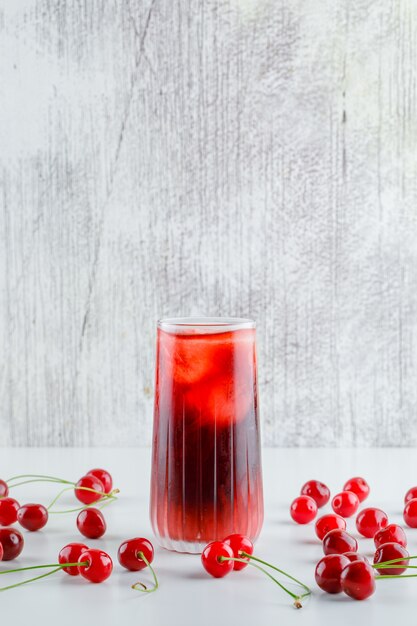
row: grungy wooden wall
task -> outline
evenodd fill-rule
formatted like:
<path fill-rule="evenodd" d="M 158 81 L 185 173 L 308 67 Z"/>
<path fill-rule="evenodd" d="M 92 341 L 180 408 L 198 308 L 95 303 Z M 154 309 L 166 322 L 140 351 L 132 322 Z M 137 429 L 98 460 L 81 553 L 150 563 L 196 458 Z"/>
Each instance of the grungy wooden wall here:
<path fill-rule="evenodd" d="M 155 324 L 158 316 L 197 314 L 253 316 L 258 322 L 261 403 L 264 441 L 267 445 L 417 445 L 417 106 L 417 3 L 413 0 L 2 0 L 0 4 L 0 412 L 2 445 L 147 445 L 151 438 Z"/>

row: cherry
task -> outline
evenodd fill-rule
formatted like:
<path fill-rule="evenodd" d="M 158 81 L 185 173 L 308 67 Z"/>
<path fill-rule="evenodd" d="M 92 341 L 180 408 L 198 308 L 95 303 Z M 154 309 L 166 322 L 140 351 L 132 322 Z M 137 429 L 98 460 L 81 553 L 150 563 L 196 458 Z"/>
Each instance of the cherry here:
<path fill-rule="evenodd" d="M 405 547 L 407 546 L 407 540 L 406 535 L 402 527 L 396 524 L 388 524 L 386 527 L 380 530 L 374 535 L 374 539 L 375 547 L 377 548 L 381 545 L 386 543 L 393 542 L 397 543 Z"/>
<path fill-rule="evenodd" d="M 412 499 L 417 498 L 417 486 L 413 486 L 415 487 L 411 487 L 407 492 L 404 499 L 404 504 L 407 504 L 408 501 Z"/>
<path fill-rule="evenodd" d="M 316 502 L 312 497 L 303 495 L 294 499 L 290 507 L 290 513 L 293 520 L 299 524 L 306 524 L 312 521 L 316 517 L 318 508 Z"/>
<path fill-rule="evenodd" d="M 105 494 L 109 494 L 112 490 L 113 482 L 112 477 L 110 473 L 103 469 L 95 468 L 89 471 L 85 474 L 94 476 L 100 480 L 103 486 Z"/>
<path fill-rule="evenodd" d="M 359 477 L 355 477 L 348 480 L 343 487 L 343 491 L 350 491 L 356 494 L 360 502 L 363 502 L 368 496 L 370 492 L 370 488 L 367 482 L 363 478 Z"/>
<path fill-rule="evenodd" d="M 208 573 L 215 578 L 220 578 L 225 576 L 233 570 L 234 566 L 233 560 L 220 560 L 220 557 L 227 557 L 227 559 L 233 559 L 233 550 L 225 541 L 213 541 L 205 547 L 201 555 L 202 564 Z"/>
<path fill-rule="evenodd" d="M 401 545 L 394 542 L 389 542 L 379 546 L 376 551 L 374 557 L 374 564 L 379 564 L 385 562 L 404 557 L 404 560 L 398 561 L 391 567 L 385 566 L 377 569 L 380 575 L 399 575 L 405 572 L 408 566 L 409 560 L 408 562 L 409 552 Z"/>
<path fill-rule="evenodd" d="M 350 517 L 357 512 L 360 502 L 358 496 L 354 492 L 348 491 L 344 491 L 336 495 L 335 495 L 332 501 L 332 507 L 335 513 L 339 514 L 343 517 Z"/>
<path fill-rule="evenodd" d="M 154 551 L 152 543 L 148 539 L 139 537 L 124 541 L 120 546 L 117 553 L 119 564 L 131 571 L 139 571 L 147 567 L 154 560 Z M 142 558 L 145 557 L 146 561 Z"/>
<path fill-rule="evenodd" d="M 344 554 L 351 562 L 359 560 L 362 561 L 368 562 L 368 559 L 364 556 L 355 552 L 345 552 Z"/>
<path fill-rule="evenodd" d="M 30 531 L 36 531 L 44 527 L 48 520 L 48 510 L 43 505 L 30 503 L 22 506 L 18 509 L 17 518 L 21 526 Z"/>
<path fill-rule="evenodd" d="M 403 514 L 404 520 L 407 525 L 412 528 L 417 528 L 417 498 L 409 499 L 405 506 Z M 1 499 L 0 502 L 1 504 Z"/>
<path fill-rule="evenodd" d="M 111 557 L 105 552 L 100 550 L 86 548 L 80 550 L 80 544 L 69 544 L 62 548 L 59 554 L 59 562 L 57 563 L 39 565 L 8 570 L 2 570 L 2 574 L 18 572 L 34 569 L 36 570 L 45 568 L 51 571 L 17 583 L 0 588 L 1 591 L 17 587 L 41 579 L 45 578 L 61 570 L 74 576 L 78 573 L 91 582 L 98 583 L 102 582 L 108 578 L 112 571 L 113 565 Z M 68 561 L 69 556 L 79 554 L 79 560 L 72 562 Z M 72 567 L 75 571 L 75 574 L 69 571 Z"/>
<path fill-rule="evenodd" d="M 306 482 L 301 489 L 301 495 L 309 496 L 314 499 L 316 503 L 318 508 L 323 507 L 329 501 L 330 497 L 330 491 L 328 487 L 323 483 L 319 481 L 315 480 L 311 480 Z"/>
<path fill-rule="evenodd" d="M 80 557 L 80 562 L 87 561 L 88 565 L 79 566 L 78 568 L 81 575 L 92 583 L 100 583 L 107 579 L 112 574 L 113 564 L 111 557 L 104 551 L 97 549 L 88 549 L 81 553 Z"/>
<path fill-rule="evenodd" d="M 152 592 L 158 589 L 159 583 L 155 572 L 151 564 L 154 557 L 154 551 L 152 543 L 147 538 L 137 537 L 123 542 L 119 547 L 117 556 L 120 564 L 127 569 L 131 571 L 139 571 L 147 567 L 151 570 L 154 581 L 153 587 L 149 590 L 143 582 L 138 582 L 132 585 L 133 589 L 145 592 Z"/>
<path fill-rule="evenodd" d="M 343 554 L 347 552 L 357 552 L 358 546 L 356 539 L 343 529 L 333 529 L 326 534 L 323 540 L 323 550 L 325 555 L 334 554 Z"/>
<path fill-rule="evenodd" d="M 331 594 L 340 593 L 342 590 L 340 581 L 341 571 L 351 562 L 345 555 L 337 554 L 332 554 L 323 557 L 317 564 L 315 570 L 315 579 L 318 586 L 324 591 Z"/>
<path fill-rule="evenodd" d="M 99 538 L 105 534 L 107 528 L 104 516 L 100 510 L 96 508 L 85 508 L 78 514 L 76 522 L 79 532 L 86 537 L 91 539 L 95 539 Z"/>
<path fill-rule="evenodd" d="M 369 538 L 373 538 L 376 533 L 388 525 L 388 518 L 385 512 L 378 508 L 370 507 L 371 508 L 366 508 L 359 512 L 356 518 L 356 527 L 359 533 L 365 537 Z"/>
<path fill-rule="evenodd" d="M 338 528 L 344 530 L 346 529 L 346 522 L 343 518 L 338 515 L 334 514 L 328 514 L 319 518 L 316 522 L 315 527 L 315 531 L 318 538 L 322 540 L 329 531 Z"/>
<path fill-rule="evenodd" d="M 247 566 L 249 562 L 249 558 L 245 555 L 253 555 L 253 544 L 251 540 L 246 536 L 241 534 L 236 533 L 228 536 L 223 541 L 228 544 L 231 548 L 233 552 L 234 557 L 245 560 L 246 558 L 246 562 L 238 561 L 233 561 L 234 567 L 233 569 L 237 571 L 241 570 Z"/>
<path fill-rule="evenodd" d="M 103 496 L 104 492 L 104 488 L 103 484 L 99 479 L 91 475 L 87 475 L 80 478 L 76 484 L 74 491 L 76 498 L 85 504 L 91 504 L 99 500 Z"/>
<path fill-rule="evenodd" d="M 60 550 L 58 558 L 59 564 L 71 563 L 80 562 L 80 557 L 81 553 L 88 550 L 88 546 L 82 543 L 78 543 L 74 542 L 66 545 Z M 78 567 L 63 567 L 62 570 L 68 574 L 72 576 L 76 576 L 80 574 Z"/>
<path fill-rule="evenodd" d="M 8 496 L 9 490 L 7 483 L 4 480 L 0 479 L 0 498 L 2 498 Z"/>
<path fill-rule="evenodd" d="M 9 526 L 17 521 L 17 512 L 20 507 L 19 503 L 14 499 L 10 497 L 4 497 L 0 499 L 0 526 Z"/>
<path fill-rule="evenodd" d="M 357 560 L 349 563 L 342 571 L 340 581 L 342 591 L 352 598 L 358 600 L 364 600 L 373 594 L 375 590 L 375 581 L 374 572 L 372 566 L 366 561 Z"/>
<path fill-rule="evenodd" d="M 3 555 L 2 560 L 5 561 L 12 560 L 19 556 L 23 549 L 24 543 L 24 539 L 22 535 L 19 530 L 12 528 L 0 528 L 0 543 L 3 549 Z"/>

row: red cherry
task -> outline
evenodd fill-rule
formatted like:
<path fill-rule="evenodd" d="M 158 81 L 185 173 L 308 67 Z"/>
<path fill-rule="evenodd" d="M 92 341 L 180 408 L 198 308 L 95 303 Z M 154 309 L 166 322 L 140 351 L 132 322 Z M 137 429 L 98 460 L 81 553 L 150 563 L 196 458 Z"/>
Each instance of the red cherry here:
<path fill-rule="evenodd" d="M 234 557 L 241 559 L 246 559 L 246 564 L 239 561 L 233 561 L 233 569 L 237 571 L 241 570 L 246 567 L 250 560 L 241 553 L 244 553 L 252 555 L 253 553 L 253 544 L 251 540 L 246 536 L 241 534 L 236 533 L 227 536 L 223 541 L 230 546 L 233 552 Z"/>
<path fill-rule="evenodd" d="M 388 525 L 388 518 L 385 512 L 378 508 L 370 507 L 371 508 L 366 508 L 359 512 L 356 518 L 356 527 L 359 533 L 365 537 L 372 539 L 377 532 Z"/>
<path fill-rule="evenodd" d="M 112 491 L 113 482 L 112 477 L 110 473 L 103 469 L 97 468 L 88 471 L 85 475 L 92 475 L 99 479 L 103 485 L 104 491 L 107 494 Z"/>
<path fill-rule="evenodd" d="M 314 499 L 316 503 L 318 508 L 322 507 L 329 501 L 330 497 L 330 491 L 328 487 L 323 483 L 319 481 L 315 480 L 311 480 L 306 482 L 301 489 L 301 495 L 309 496 Z"/>
<path fill-rule="evenodd" d="M 373 567 L 365 561 L 355 560 L 357 561 L 350 562 L 342 571 L 340 580 L 342 591 L 354 599 L 359 600 L 364 600 L 373 594 L 375 590 L 375 581 Z"/>
<path fill-rule="evenodd" d="M 394 542 L 391 542 L 380 545 L 377 549 L 374 556 L 374 564 L 376 564 L 404 557 L 404 560 L 395 563 L 396 567 L 378 568 L 378 574 L 383 575 L 400 575 L 406 571 L 409 561 L 407 557 L 409 557 L 408 551 L 400 544 Z M 405 566 L 402 568 L 397 566 Z"/>
<path fill-rule="evenodd" d="M 154 560 L 154 551 L 152 543 L 147 538 L 134 538 L 125 541 L 121 544 L 118 550 L 118 554 L 117 554 L 120 565 L 131 571 L 139 571 L 147 567 L 147 563 L 141 557 L 139 553 L 143 553 L 149 564 Z"/>
<path fill-rule="evenodd" d="M 293 520 L 299 524 L 306 524 L 312 521 L 316 517 L 318 508 L 316 502 L 312 497 L 303 495 L 295 498 L 290 507 L 290 513 Z"/>
<path fill-rule="evenodd" d="M 30 503 L 22 506 L 18 509 L 17 518 L 21 526 L 30 531 L 36 531 L 42 528 L 46 525 L 49 516 L 47 509 L 43 505 Z"/>
<path fill-rule="evenodd" d="M 316 522 L 315 527 L 315 531 L 318 538 L 322 540 L 328 532 L 334 529 L 339 529 L 346 530 L 346 522 L 343 518 L 338 515 L 334 514 L 328 514 L 319 518 Z"/>
<path fill-rule="evenodd" d="M 335 513 L 339 514 L 343 517 L 350 517 L 357 512 L 360 502 L 358 496 L 354 493 L 350 491 L 344 491 L 336 495 L 335 495 L 332 501 L 332 507 Z"/>
<path fill-rule="evenodd" d="M 368 560 L 365 556 L 361 555 L 356 552 L 345 552 L 344 554 L 351 562 L 359 560 L 359 561 L 363 561 L 368 562 Z"/>
<path fill-rule="evenodd" d="M 357 552 L 358 546 L 356 539 L 343 529 L 335 529 L 328 532 L 323 539 L 323 550 L 325 555 L 334 554 L 343 554 L 347 552 Z"/>
<path fill-rule="evenodd" d="M 417 528 L 417 498 L 412 498 L 414 499 L 409 500 L 405 506 L 403 515 L 405 523 L 412 528 Z"/>
<path fill-rule="evenodd" d="M 0 528 L 0 543 L 3 549 L 3 555 L 2 560 L 5 561 L 12 560 L 19 556 L 23 549 L 24 543 L 24 539 L 22 535 L 19 530 L 12 528 Z"/>
<path fill-rule="evenodd" d="M 21 505 L 14 499 L 9 497 L 4 497 L 0 499 L 0 526 L 9 526 L 17 521 L 17 512 Z"/>
<path fill-rule="evenodd" d="M 315 570 L 315 578 L 317 585 L 324 591 L 333 594 L 340 593 L 342 589 L 341 590 L 340 578 L 342 570 L 350 563 L 349 559 L 344 555 L 336 554 L 332 554 L 323 557 L 317 564 Z"/>
<path fill-rule="evenodd" d="M 370 492 L 370 488 L 367 482 L 363 478 L 359 477 L 355 477 L 348 480 L 343 487 L 343 491 L 350 491 L 356 494 L 360 502 L 363 502 L 368 496 Z"/>
<path fill-rule="evenodd" d="M 378 531 L 374 536 L 374 541 L 376 549 L 383 544 L 392 542 L 397 543 L 405 547 L 407 546 L 407 540 L 406 535 L 402 527 L 396 524 L 389 524 L 384 528 Z"/>
<path fill-rule="evenodd" d="M 80 553 L 79 562 L 87 561 L 89 565 L 78 566 L 79 572 L 86 579 L 93 583 L 100 583 L 107 579 L 112 574 L 113 564 L 111 557 L 104 551 L 97 549 L 88 549 Z"/>
<path fill-rule="evenodd" d="M 231 547 L 223 541 L 213 541 L 206 546 L 203 551 L 201 557 L 202 563 L 207 572 L 212 576 L 218 578 L 224 577 L 232 571 L 235 563 L 231 560 L 219 560 L 222 556 L 228 559 L 232 559 L 234 555 Z"/>
<path fill-rule="evenodd" d="M 404 499 L 404 504 L 407 504 L 408 501 L 412 499 L 417 498 L 417 486 L 413 486 L 415 487 L 411 487 L 407 492 Z"/>
<path fill-rule="evenodd" d="M 58 560 L 60 564 L 69 563 L 75 563 L 80 562 L 80 557 L 81 553 L 88 550 L 88 546 L 82 543 L 70 543 L 65 546 L 61 549 L 59 553 Z M 62 570 L 72 576 L 76 576 L 79 575 L 79 567 L 74 567 L 62 568 Z"/>
<path fill-rule="evenodd" d="M 9 490 L 7 483 L 4 480 L 0 479 L 0 498 L 2 498 L 8 496 Z"/>
<path fill-rule="evenodd" d="M 87 475 L 80 478 L 75 487 L 75 495 L 77 499 L 85 504 L 91 504 L 99 500 L 102 496 L 104 492 L 104 488 L 103 484 L 99 479 L 91 475 Z M 81 490 L 80 487 L 86 488 Z"/>
<path fill-rule="evenodd" d="M 107 528 L 104 516 L 100 510 L 96 508 L 86 508 L 79 512 L 76 522 L 79 532 L 86 537 L 91 539 L 95 539 L 99 538 L 105 534 Z"/>

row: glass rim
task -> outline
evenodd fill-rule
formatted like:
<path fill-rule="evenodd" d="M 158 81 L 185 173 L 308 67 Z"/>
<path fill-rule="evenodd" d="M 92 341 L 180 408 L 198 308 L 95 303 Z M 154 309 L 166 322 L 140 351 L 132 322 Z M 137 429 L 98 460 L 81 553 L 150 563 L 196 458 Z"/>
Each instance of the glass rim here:
<path fill-rule="evenodd" d="M 157 327 L 163 330 L 171 331 L 177 328 L 183 331 L 189 330 L 202 331 L 206 329 L 210 332 L 218 330 L 222 332 L 233 330 L 248 329 L 252 329 L 256 328 L 256 323 L 253 319 L 236 317 L 214 317 L 206 316 L 197 317 L 192 316 L 188 317 L 183 317 L 161 318 L 157 320 Z"/>

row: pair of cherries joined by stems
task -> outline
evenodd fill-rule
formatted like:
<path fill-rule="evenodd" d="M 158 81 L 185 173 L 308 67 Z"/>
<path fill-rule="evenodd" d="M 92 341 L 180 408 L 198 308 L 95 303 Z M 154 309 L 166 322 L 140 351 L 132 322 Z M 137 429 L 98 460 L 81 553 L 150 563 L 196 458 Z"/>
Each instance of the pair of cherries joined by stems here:
<path fill-rule="evenodd" d="M 220 578 L 229 574 L 232 570 L 239 571 L 243 569 L 248 565 L 251 565 L 265 574 L 293 599 L 293 603 L 296 608 L 301 608 L 303 599 L 311 595 L 311 590 L 303 583 L 286 572 L 268 562 L 261 559 L 253 554 L 253 544 L 247 536 L 236 533 L 228 536 L 222 541 L 214 541 L 208 544 L 204 549 L 201 556 L 201 560 L 204 568 L 210 575 L 216 578 Z M 296 594 L 291 591 L 280 582 L 268 571 L 259 565 L 258 563 L 285 576 L 295 583 L 302 589 L 302 593 Z"/>
<path fill-rule="evenodd" d="M 64 492 L 73 489 L 77 499 L 89 508 L 94 503 L 104 500 L 106 505 L 115 500 L 115 494 L 120 491 L 113 488 L 113 482 L 111 474 L 106 470 L 99 468 L 94 468 L 76 482 L 68 481 L 57 477 L 32 474 L 19 475 L 11 478 L 6 482 L 0 479 L 0 526 L 9 526 L 17 521 L 25 530 L 36 531 L 46 526 L 50 513 L 63 513 L 80 511 L 80 508 L 72 509 L 65 511 L 51 511 L 51 509 Z M 31 503 L 20 506 L 17 500 L 8 496 L 10 488 L 19 486 L 32 482 L 50 482 L 71 485 L 64 488 L 54 499 L 48 507 L 37 503 Z M 77 527 L 83 535 L 89 538 L 97 538 L 103 535 L 106 529 L 104 517 L 98 509 L 93 509 L 86 515 L 86 509 L 82 508 L 81 512 L 77 519 Z M 94 520 L 95 533 L 91 534 L 92 522 Z"/>
<path fill-rule="evenodd" d="M 61 570 L 72 576 L 80 575 L 92 583 L 102 583 L 111 575 L 113 568 L 113 562 L 109 554 L 99 549 L 93 549 L 82 543 L 71 543 L 64 546 L 60 551 L 58 557 L 58 563 L 46 564 L 0 571 L 0 574 L 6 574 L 47 568 L 51 570 L 44 574 L 1 588 L 0 592 L 13 588 L 44 578 Z M 145 538 L 137 537 L 123 542 L 118 549 L 118 562 L 125 568 L 131 571 L 139 571 L 147 567 L 151 570 L 155 584 L 149 589 L 143 582 L 138 582 L 132 585 L 133 589 L 145 592 L 153 592 L 158 588 L 159 584 L 154 570 L 151 565 L 154 557 L 154 551 L 151 542 Z M 23 548 L 24 541 L 20 532 L 13 529 L 0 529 L 0 560 L 11 560 L 19 555 Z"/>

